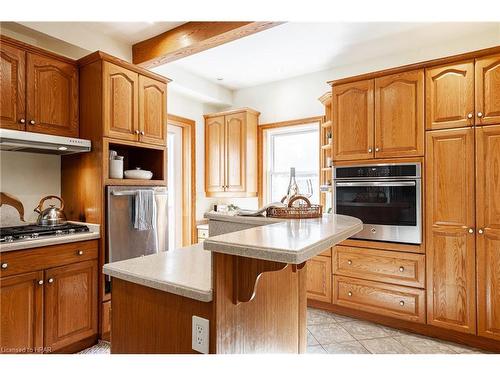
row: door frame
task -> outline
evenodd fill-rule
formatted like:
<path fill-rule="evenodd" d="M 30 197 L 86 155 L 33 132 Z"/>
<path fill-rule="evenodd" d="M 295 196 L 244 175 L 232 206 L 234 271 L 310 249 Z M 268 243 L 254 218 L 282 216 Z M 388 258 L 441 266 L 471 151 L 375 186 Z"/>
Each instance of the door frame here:
<path fill-rule="evenodd" d="M 264 164 L 264 154 L 265 150 L 264 143 L 264 131 L 271 129 L 304 125 L 307 125 L 317 123 L 319 128 L 322 119 L 323 121 L 323 116 L 315 116 L 312 117 L 290 120 L 272 123 L 262 124 L 258 126 L 258 137 L 257 142 L 258 146 L 257 150 L 258 154 L 258 204 L 260 208 L 263 204 L 264 196 Z"/>
<path fill-rule="evenodd" d="M 177 126 L 182 128 L 182 185 L 182 246 L 187 246 L 197 242 L 196 223 L 196 159 L 195 155 L 196 145 L 196 121 L 172 114 L 168 114 L 167 119 L 167 129 L 169 124 Z"/>

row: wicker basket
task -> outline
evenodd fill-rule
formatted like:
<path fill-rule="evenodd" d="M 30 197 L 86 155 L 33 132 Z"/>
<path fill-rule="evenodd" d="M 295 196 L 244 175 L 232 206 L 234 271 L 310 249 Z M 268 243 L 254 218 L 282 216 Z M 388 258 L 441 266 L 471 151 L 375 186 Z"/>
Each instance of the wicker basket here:
<path fill-rule="evenodd" d="M 271 207 L 266 210 L 266 217 L 272 217 L 294 219 L 317 218 L 322 216 L 322 206 L 320 205 L 311 204 L 307 198 L 303 196 L 298 195 L 291 198 L 289 204 L 288 202 L 288 207 Z M 284 203 L 286 196 L 282 200 Z M 294 203 L 298 203 L 298 205 L 293 205 Z"/>

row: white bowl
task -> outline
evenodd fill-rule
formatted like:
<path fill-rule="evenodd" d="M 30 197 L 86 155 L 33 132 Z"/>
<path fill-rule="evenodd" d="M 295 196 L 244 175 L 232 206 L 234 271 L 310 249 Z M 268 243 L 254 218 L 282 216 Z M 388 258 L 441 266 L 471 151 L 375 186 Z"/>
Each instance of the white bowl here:
<path fill-rule="evenodd" d="M 152 178 L 153 174 L 151 171 L 146 170 L 142 170 L 139 168 L 137 168 L 133 170 L 128 170 L 124 171 L 124 177 L 127 179 L 139 179 L 148 180 Z"/>

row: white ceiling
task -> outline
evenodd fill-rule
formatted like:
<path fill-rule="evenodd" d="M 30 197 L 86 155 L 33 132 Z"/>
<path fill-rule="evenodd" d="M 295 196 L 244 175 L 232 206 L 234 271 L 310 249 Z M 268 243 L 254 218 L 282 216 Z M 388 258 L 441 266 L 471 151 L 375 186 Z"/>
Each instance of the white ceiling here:
<path fill-rule="evenodd" d="M 497 29 L 500 37 L 500 23 L 348 23 L 287 23 L 267 30 L 170 63 L 183 69 L 231 89 L 238 89 L 290 78 L 305 74 L 373 59 L 435 45 L 439 45 L 475 34 L 480 34 L 488 29 Z M 220 82 L 217 78 L 224 78 Z"/>

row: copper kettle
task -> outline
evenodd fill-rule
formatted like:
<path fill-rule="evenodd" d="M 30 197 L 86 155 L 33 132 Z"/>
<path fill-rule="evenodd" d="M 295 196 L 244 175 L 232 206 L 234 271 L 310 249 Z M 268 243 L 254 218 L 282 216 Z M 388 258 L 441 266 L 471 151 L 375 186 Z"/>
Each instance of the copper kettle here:
<path fill-rule="evenodd" d="M 41 199 L 38 206 L 33 210 L 39 214 L 37 221 L 37 225 L 49 226 L 53 226 L 65 224 L 67 221 L 66 216 L 64 212 L 64 202 L 62 198 L 53 195 L 49 195 Z M 58 209 L 55 205 L 51 205 L 47 208 L 43 209 L 43 203 L 50 199 L 56 199 L 62 203 Z"/>

